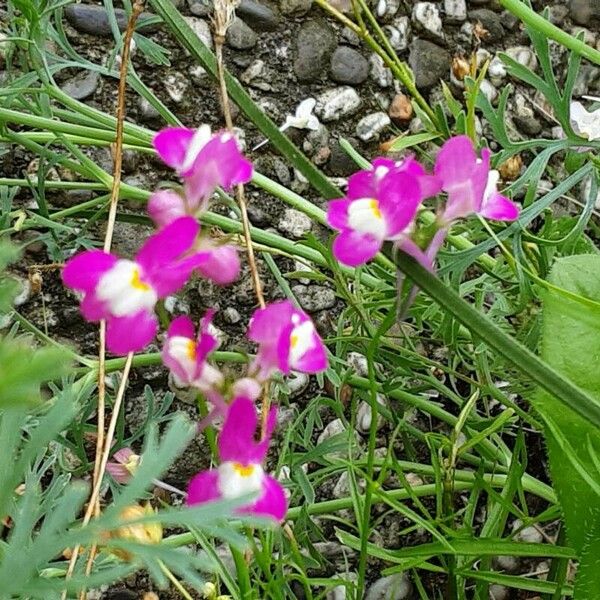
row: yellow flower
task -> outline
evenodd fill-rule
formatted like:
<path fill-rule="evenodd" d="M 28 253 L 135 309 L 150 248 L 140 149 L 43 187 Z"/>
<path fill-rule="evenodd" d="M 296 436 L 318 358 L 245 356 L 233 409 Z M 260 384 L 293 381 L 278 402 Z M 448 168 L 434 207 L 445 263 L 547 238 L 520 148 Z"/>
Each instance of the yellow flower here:
<path fill-rule="evenodd" d="M 158 544 L 162 539 L 162 526 L 158 523 L 133 523 L 126 524 L 113 531 L 109 532 L 108 537 L 114 539 L 118 539 L 129 540 L 144 544 Z M 154 510 L 149 503 L 144 506 L 136 505 L 129 506 L 122 510 L 120 514 L 120 519 L 125 522 L 132 521 L 154 514 Z M 119 548 L 111 548 L 111 551 L 116 555 L 125 560 L 132 560 L 132 555 L 128 552 Z"/>

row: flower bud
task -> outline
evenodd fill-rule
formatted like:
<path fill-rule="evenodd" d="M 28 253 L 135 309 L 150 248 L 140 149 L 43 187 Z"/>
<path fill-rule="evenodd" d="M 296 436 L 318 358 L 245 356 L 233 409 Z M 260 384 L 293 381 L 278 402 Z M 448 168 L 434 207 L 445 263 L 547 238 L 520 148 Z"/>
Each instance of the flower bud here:
<path fill-rule="evenodd" d="M 147 208 L 149 215 L 158 227 L 163 227 L 180 217 L 186 215 L 186 210 L 184 202 L 181 196 L 177 193 L 171 190 L 159 190 L 151 195 L 149 199 Z"/>

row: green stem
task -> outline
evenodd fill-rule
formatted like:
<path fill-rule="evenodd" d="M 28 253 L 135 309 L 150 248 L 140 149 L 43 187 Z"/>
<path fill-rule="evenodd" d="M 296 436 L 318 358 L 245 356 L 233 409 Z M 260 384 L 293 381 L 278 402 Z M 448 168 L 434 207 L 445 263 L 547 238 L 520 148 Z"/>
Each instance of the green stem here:
<path fill-rule="evenodd" d="M 520 0 L 500 0 L 500 3 L 510 12 L 530 27 L 535 30 L 542 33 L 547 37 L 561 44 L 576 53 L 599 65 L 600 65 L 600 52 L 551 23 L 526 4 Z"/>
<path fill-rule="evenodd" d="M 600 402 L 592 398 L 572 382 L 553 370 L 528 349 L 510 336 L 505 333 L 485 316 L 471 306 L 440 280 L 422 267 L 406 254 L 400 252 L 395 255 L 395 261 L 399 269 L 412 279 L 416 285 L 426 293 L 447 312 L 522 373 L 585 419 L 600 427 Z"/>

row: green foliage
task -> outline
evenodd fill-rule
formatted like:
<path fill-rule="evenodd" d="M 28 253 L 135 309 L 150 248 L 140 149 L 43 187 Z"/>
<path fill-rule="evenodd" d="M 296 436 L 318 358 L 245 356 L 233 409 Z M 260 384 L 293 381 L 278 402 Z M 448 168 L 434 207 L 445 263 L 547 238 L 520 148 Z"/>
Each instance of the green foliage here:
<path fill-rule="evenodd" d="M 598 507 L 600 503 L 600 474 L 598 456 L 600 445 L 597 426 L 559 403 L 549 393 L 541 392 L 534 400 L 534 405 L 547 424 L 546 437 L 554 485 L 563 510 L 568 540 L 578 552 L 587 557 L 579 570 L 584 581 L 593 578 L 598 586 L 598 571 L 592 558 L 599 539 Z M 600 354 L 600 309 L 586 307 L 562 294 L 549 290 L 544 295 L 541 354 L 545 361 L 557 371 L 573 380 L 591 396 L 600 399 L 600 372 L 597 367 Z M 600 300 L 599 274 L 600 270 L 600 257 L 596 255 L 581 255 L 557 259 L 549 280 L 553 285 L 596 301 Z M 591 571 L 585 571 L 585 563 L 590 563 Z"/>
<path fill-rule="evenodd" d="M 35 348 L 30 340 L 23 338 L 16 338 L 11 335 L 0 335 L 0 408 L 24 404 L 32 405 L 40 402 L 39 388 L 41 383 L 58 378 L 62 375 L 67 373 L 69 359 L 67 354 L 60 349 L 51 347 L 45 348 Z M 17 257 L 16 250 L 5 241 L 0 243 L 0 314 L 9 312 L 12 307 L 12 300 L 18 291 L 18 283 L 3 272 L 7 265 Z"/>

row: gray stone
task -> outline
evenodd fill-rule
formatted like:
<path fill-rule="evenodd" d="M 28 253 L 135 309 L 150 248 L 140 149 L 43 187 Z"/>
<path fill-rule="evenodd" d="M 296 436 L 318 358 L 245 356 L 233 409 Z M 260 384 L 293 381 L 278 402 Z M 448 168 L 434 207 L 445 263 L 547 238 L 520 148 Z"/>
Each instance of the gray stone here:
<path fill-rule="evenodd" d="M 18 282 L 19 290 L 17 294 L 13 299 L 13 305 L 17 307 L 21 306 L 27 303 L 30 298 L 32 289 L 31 284 L 29 280 L 21 277 L 15 278 Z"/>
<path fill-rule="evenodd" d="M 312 81 L 319 80 L 327 68 L 328 63 L 337 43 L 335 34 L 325 20 L 311 20 L 302 24 L 296 40 L 295 60 L 293 66 L 297 78 L 302 81 Z"/>
<path fill-rule="evenodd" d="M 467 17 L 467 13 L 466 0 L 444 0 L 444 9 L 447 19 L 454 22 L 461 22 L 465 21 Z"/>
<path fill-rule="evenodd" d="M 337 143 L 332 144 L 331 153 L 328 164 L 330 170 L 333 175 L 347 177 L 356 171 L 357 167 L 356 163 L 352 159 L 344 150 L 340 145 L 338 141 Z M 357 146 L 357 143 L 353 143 L 352 146 Z"/>
<path fill-rule="evenodd" d="M 339 83 L 355 85 L 361 84 L 368 78 L 369 72 L 369 65 L 366 59 L 355 49 L 345 46 L 341 46 L 336 49 L 331 58 L 331 69 L 330 73 L 331 79 Z"/>
<path fill-rule="evenodd" d="M 235 324 L 241 321 L 241 316 L 237 309 L 233 307 L 227 307 L 223 312 L 223 319 L 226 323 L 231 324 Z"/>
<path fill-rule="evenodd" d="M 326 122 L 331 121 L 336 121 L 343 117 L 354 113 L 361 106 L 361 100 L 355 89 L 349 86 L 343 86 L 327 90 L 318 96 L 315 112 L 320 119 Z"/>
<path fill-rule="evenodd" d="M 424 90 L 428 90 L 437 84 L 439 80 L 447 78 L 449 74 L 451 59 L 450 54 L 443 48 L 426 40 L 418 39 L 414 39 L 410 46 L 409 63 L 415 75 L 415 82 L 418 88 Z"/>
<path fill-rule="evenodd" d="M 376 580 L 369 588 L 365 596 L 365 600 L 403 600 L 409 597 L 412 590 L 412 586 L 406 573 L 398 573 Z"/>
<path fill-rule="evenodd" d="M 397 13 L 399 9 L 400 5 L 399 0 L 378 0 L 376 7 L 376 14 L 378 18 L 381 22 L 387 22 L 393 18 Z"/>
<path fill-rule="evenodd" d="M 485 41 L 495 43 L 503 40 L 505 33 L 501 22 L 500 15 L 491 10 L 483 8 L 484 9 L 477 9 L 469 12 L 468 17 L 473 22 L 479 22 L 486 31 Z"/>
<path fill-rule="evenodd" d="M 324 430 L 320 434 L 317 439 L 317 445 L 318 445 L 329 439 L 334 436 L 345 432 L 346 428 L 340 418 L 336 418 L 325 426 Z"/>
<path fill-rule="evenodd" d="M 310 9 L 312 5 L 312 0 L 280 0 L 280 8 L 282 13 L 286 15 L 302 16 L 307 13 Z"/>
<path fill-rule="evenodd" d="M 191 13 L 196 16 L 205 17 L 209 16 L 211 14 L 212 10 L 211 6 L 207 0 L 188 0 L 188 5 Z"/>
<path fill-rule="evenodd" d="M 393 83 L 393 76 L 390 69 L 386 66 L 381 57 L 377 54 L 373 53 L 369 60 L 371 69 L 370 70 L 370 74 L 373 81 L 377 83 L 380 87 L 385 88 L 390 87 Z"/>
<path fill-rule="evenodd" d="M 490 600 L 509 600 L 511 593 L 508 587 L 498 584 L 492 584 L 489 589 L 489 594 Z"/>
<path fill-rule="evenodd" d="M 100 78 L 99 73 L 94 71 L 84 71 L 84 72 L 69 79 L 66 83 L 61 86 L 62 91 L 75 100 L 83 100 L 93 95 L 97 88 Z"/>
<path fill-rule="evenodd" d="M 558 4 L 548 7 L 548 18 L 553 25 L 561 26 L 569 12 L 569 7 L 562 4 Z"/>
<path fill-rule="evenodd" d="M 335 305 L 336 301 L 335 291 L 330 288 L 318 285 L 303 285 L 299 284 L 292 287 L 292 290 L 301 306 L 305 310 L 309 312 L 314 312 L 331 308 Z"/>
<path fill-rule="evenodd" d="M 242 0 L 236 11 L 237 15 L 241 18 L 254 29 L 260 31 L 271 31 L 277 28 L 278 23 L 278 19 L 273 10 L 267 6 L 253 0 Z"/>
<path fill-rule="evenodd" d="M 208 47 L 212 49 L 213 45 L 212 34 L 210 27 L 207 21 L 196 17 L 184 17 L 187 23 L 196 35 L 200 41 L 204 43 Z"/>
<path fill-rule="evenodd" d="M 312 219 L 302 212 L 292 208 L 286 208 L 277 226 L 280 231 L 287 234 L 294 239 L 300 239 L 310 231 L 312 227 Z"/>
<path fill-rule="evenodd" d="M 158 119 L 160 115 L 159 111 L 146 99 L 142 97 L 139 97 L 138 102 L 138 108 L 140 112 L 140 116 L 142 120 L 147 121 L 152 121 Z"/>
<path fill-rule="evenodd" d="M 356 414 L 356 428 L 360 433 L 365 434 L 369 433 L 372 422 L 372 412 L 371 405 L 365 401 L 361 401 L 358 406 Z M 378 430 L 384 425 L 384 418 L 378 413 L 376 428 Z M 377 401 L 381 406 L 385 406 L 385 398 L 380 394 L 376 394 Z"/>
<path fill-rule="evenodd" d="M 240 18 L 236 17 L 230 26 L 227 31 L 226 38 L 227 44 L 231 47 L 239 50 L 250 49 L 256 45 L 258 38 L 257 34 L 242 20 Z"/>
<path fill-rule="evenodd" d="M 418 2 L 413 6 L 412 17 L 413 21 L 423 29 L 438 37 L 443 37 L 442 23 L 437 5 L 432 2 Z"/>
<path fill-rule="evenodd" d="M 112 36 L 112 31 L 106 10 L 101 6 L 86 4 L 68 4 L 64 9 L 64 13 L 67 20 L 75 29 L 83 33 L 99 36 Z M 122 9 L 114 9 L 116 20 L 120 31 L 125 31 L 128 20 L 127 13 Z M 154 26 L 144 25 L 144 20 L 154 16 L 152 13 L 144 12 L 139 18 L 135 30 L 140 31 L 144 30 L 148 31 L 157 29 L 156 23 Z"/>
<path fill-rule="evenodd" d="M 189 86 L 188 79 L 178 72 L 174 72 L 166 76 L 165 81 L 165 88 L 170 98 L 176 103 L 181 103 L 186 95 Z"/>
<path fill-rule="evenodd" d="M 600 0 L 571 0 L 569 8 L 570 15 L 574 22 L 581 25 L 588 25 L 592 19 L 600 19 Z"/>
<path fill-rule="evenodd" d="M 408 16 L 400 16 L 394 20 L 392 24 L 384 27 L 391 45 L 396 51 L 400 51 L 404 50 L 408 47 L 410 35 L 410 20 Z"/>
<path fill-rule="evenodd" d="M 528 135 L 536 135 L 540 133 L 542 129 L 540 121 L 536 118 L 532 108 L 530 106 L 525 97 L 518 93 L 515 96 L 515 113 L 513 119 L 515 124 L 519 130 Z"/>
<path fill-rule="evenodd" d="M 293 397 L 298 395 L 306 389 L 310 381 L 309 376 L 305 373 L 300 372 L 292 371 L 286 380 L 287 386 L 291 396 Z"/>
<path fill-rule="evenodd" d="M 520 64 L 527 67 L 532 70 L 535 71 L 537 67 L 537 59 L 533 50 L 528 46 L 514 46 L 506 49 L 505 53 L 514 60 Z"/>
<path fill-rule="evenodd" d="M 377 112 L 364 116 L 358 123 L 356 127 L 356 134 L 362 141 L 367 142 L 378 139 L 382 131 L 392 123 L 387 113 L 383 112 Z"/>

